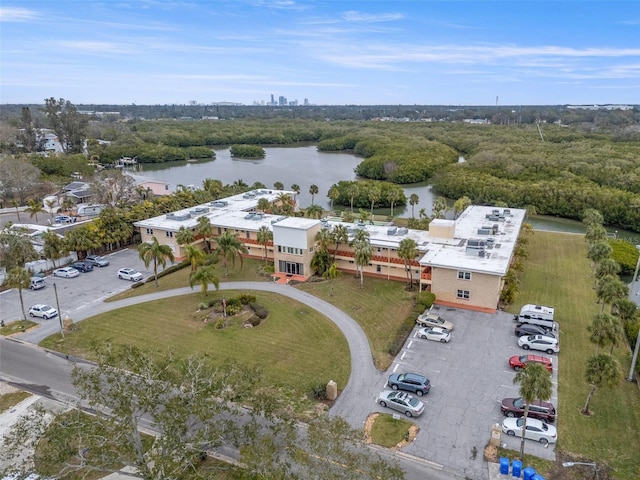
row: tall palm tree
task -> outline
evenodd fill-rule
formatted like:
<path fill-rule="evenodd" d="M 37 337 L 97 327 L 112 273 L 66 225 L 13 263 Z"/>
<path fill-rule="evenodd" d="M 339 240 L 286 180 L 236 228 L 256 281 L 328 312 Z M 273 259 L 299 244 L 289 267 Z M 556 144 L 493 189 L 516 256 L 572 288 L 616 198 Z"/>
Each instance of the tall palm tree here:
<path fill-rule="evenodd" d="M 373 252 L 369 239 L 369 233 L 365 230 L 358 230 L 355 235 L 351 243 L 351 245 L 354 250 L 354 259 L 360 274 L 360 288 L 363 289 L 363 272 L 364 266 L 368 265 L 368 264 L 371 259 Z"/>
<path fill-rule="evenodd" d="M 319 205 L 312 205 L 305 209 L 305 217 L 310 218 L 314 218 L 318 219 L 322 217 L 324 212 L 323 208 Z"/>
<path fill-rule="evenodd" d="M 612 342 L 612 337 L 615 335 L 614 330 L 618 327 L 615 327 L 615 319 L 610 313 L 598 313 L 593 319 L 591 324 L 586 327 L 590 334 L 589 340 L 596 345 L 596 354 L 599 354 L 599 349 Z"/>
<path fill-rule="evenodd" d="M 147 269 L 152 261 L 153 263 L 154 278 L 156 289 L 158 286 L 157 268 L 159 263 L 164 268 L 166 267 L 167 259 L 174 263 L 174 255 L 169 245 L 160 245 L 156 237 L 154 235 L 151 242 L 146 242 L 139 245 L 138 250 L 140 259 L 142 259 L 145 265 Z"/>
<path fill-rule="evenodd" d="M 593 265 L 594 265 L 600 262 L 604 259 L 610 256 L 612 252 L 612 248 L 607 241 L 600 241 L 590 245 L 588 249 L 587 256 L 591 261 Z"/>
<path fill-rule="evenodd" d="M 445 197 L 437 197 L 433 203 L 432 210 L 432 218 L 444 218 L 448 208 Z"/>
<path fill-rule="evenodd" d="M 301 189 L 299 185 L 298 184 L 294 184 L 290 186 L 291 190 L 295 192 L 296 195 L 299 195 L 301 191 Z"/>
<path fill-rule="evenodd" d="M 64 256 L 64 242 L 63 238 L 56 233 L 52 231 L 45 232 L 43 237 L 44 241 L 43 253 L 45 257 L 51 259 L 53 264 L 53 267 L 56 268 L 56 261 Z"/>
<path fill-rule="evenodd" d="M 258 201 L 256 209 L 259 210 L 263 212 L 266 212 L 271 210 L 271 204 L 267 198 L 261 197 Z"/>
<path fill-rule="evenodd" d="M 27 208 L 25 208 L 25 211 L 29 213 L 32 219 L 35 215 L 36 222 L 38 222 L 38 218 L 37 214 L 40 213 L 46 213 L 46 210 L 45 210 L 40 202 L 34 199 L 29 199 Z"/>
<path fill-rule="evenodd" d="M 181 226 L 176 234 L 176 242 L 180 245 L 188 245 L 194 242 L 195 236 L 192 230 L 185 227 Z"/>
<path fill-rule="evenodd" d="M 312 196 L 312 205 L 314 205 L 315 194 L 318 194 L 319 190 L 318 186 L 314 184 L 313 183 L 310 187 L 309 192 Z"/>
<path fill-rule="evenodd" d="M 195 234 L 203 237 L 206 254 L 210 252 L 210 238 L 213 233 L 213 227 L 208 217 L 206 216 L 202 216 L 198 218 L 197 223 L 195 230 Z"/>
<path fill-rule="evenodd" d="M 409 198 L 409 202 L 412 208 L 412 218 L 415 218 L 414 210 L 416 205 L 419 203 L 419 197 L 418 195 L 414 193 L 415 194 L 411 194 Z"/>
<path fill-rule="evenodd" d="M 611 275 L 617 275 L 620 271 L 620 265 L 616 261 L 609 257 L 603 259 L 595 265 L 595 269 L 594 273 L 595 281 L 599 280 L 606 276 Z M 593 286 L 597 286 L 597 284 Z"/>
<path fill-rule="evenodd" d="M 594 225 L 603 225 L 604 219 L 602 215 L 598 210 L 594 209 L 586 209 L 583 217 L 583 221 L 587 226 Z"/>
<path fill-rule="evenodd" d="M 347 193 L 349 197 L 350 203 L 350 212 L 353 213 L 353 210 L 354 200 L 359 194 L 360 189 L 359 185 L 355 182 L 352 182 L 347 189 Z"/>
<path fill-rule="evenodd" d="M 337 253 L 341 244 L 346 244 L 349 240 L 347 227 L 341 224 L 337 224 L 332 230 L 331 233 L 332 239 L 335 244 L 335 248 L 333 258 L 333 262 L 335 262 Z"/>
<path fill-rule="evenodd" d="M 56 201 L 54 200 L 45 200 L 45 203 L 50 215 L 51 219 L 55 218 L 54 217 L 54 208 L 56 205 Z"/>
<path fill-rule="evenodd" d="M 600 242 L 606 241 L 607 237 L 607 233 L 605 229 L 602 225 L 598 224 L 588 225 L 585 235 L 585 241 L 590 245 L 595 243 Z"/>
<path fill-rule="evenodd" d="M 470 198 L 466 196 L 463 196 L 455 201 L 454 206 L 454 217 L 457 219 L 462 212 L 472 204 L 472 202 Z"/>
<path fill-rule="evenodd" d="M 372 219 L 374 218 L 373 209 L 374 211 L 375 203 L 380 199 L 381 195 L 381 191 L 380 188 L 376 185 L 372 185 L 369 189 L 367 196 L 371 204 L 371 211 L 370 209 Z"/>
<path fill-rule="evenodd" d="M 523 432 L 520 449 L 520 460 L 524 460 L 524 452 L 526 425 L 530 404 L 536 400 L 548 400 L 552 394 L 552 383 L 551 376 L 544 366 L 538 363 L 530 363 L 526 369 L 522 369 L 516 373 L 513 382 L 519 385 L 519 393 L 525 404 L 525 408 L 523 418 L 522 432 Z"/>
<path fill-rule="evenodd" d="M 13 199 L 12 201 L 11 199 L 11 206 L 16 209 L 16 213 L 17 215 L 18 221 L 21 221 L 20 214 L 20 209 L 19 211 L 20 204 L 17 200 Z"/>
<path fill-rule="evenodd" d="M 16 288 L 18 289 L 21 306 L 21 310 L 23 315 L 23 320 L 26 320 L 26 314 L 22 292 L 22 290 L 29 287 L 31 274 L 30 276 L 29 271 L 21 267 L 14 267 L 8 271 L 6 279 L 6 285 L 12 288 Z"/>
<path fill-rule="evenodd" d="M 402 194 L 399 190 L 393 189 L 389 191 L 387 195 L 387 199 L 390 203 L 390 216 L 393 217 L 394 215 L 394 205 L 401 199 L 403 195 Z"/>
<path fill-rule="evenodd" d="M 191 272 L 189 276 L 189 284 L 192 289 L 195 284 L 200 284 L 202 296 L 208 296 L 208 288 L 209 284 L 213 284 L 217 292 L 219 288 L 219 278 L 216 273 L 215 269 L 215 265 L 209 265 L 207 266 L 202 266 L 196 270 Z"/>
<path fill-rule="evenodd" d="M 613 304 L 619 299 L 628 297 L 628 286 L 615 275 L 605 275 L 597 282 L 596 291 L 597 298 L 602 302 L 601 308 L 601 312 L 604 312 L 605 304 Z"/>
<path fill-rule="evenodd" d="M 204 265 L 206 261 L 206 256 L 205 252 L 196 246 L 191 244 L 189 244 L 184 247 L 185 249 L 185 255 L 191 266 L 191 272 L 195 271 L 198 267 Z"/>
<path fill-rule="evenodd" d="M 281 182 L 278 181 L 274 182 L 274 189 L 279 190 L 283 190 L 284 188 L 284 184 Z"/>
<path fill-rule="evenodd" d="M 233 234 L 230 230 L 226 230 L 221 236 L 217 238 L 217 251 L 223 256 L 225 268 L 225 276 L 229 276 L 228 267 L 228 259 L 230 256 L 234 267 L 235 267 L 235 260 L 236 256 L 240 258 L 241 268 L 243 264 L 243 259 L 242 254 L 248 253 L 246 246 L 238 239 L 237 235 Z"/>
<path fill-rule="evenodd" d="M 331 233 L 328 228 L 323 228 L 317 232 L 315 237 L 315 241 L 317 245 L 317 249 L 323 251 L 328 252 L 328 246 L 333 242 L 333 238 Z"/>
<path fill-rule="evenodd" d="M 329 189 L 329 190 L 327 195 L 330 200 L 330 208 L 332 212 L 333 210 L 334 203 L 340 196 L 340 192 L 338 188 L 334 185 Z"/>
<path fill-rule="evenodd" d="M 257 233 L 257 239 L 258 243 L 262 245 L 264 249 L 264 254 L 265 264 L 267 263 L 268 251 L 268 246 L 269 242 L 273 240 L 273 232 L 266 226 L 261 226 Z"/>
<path fill-rule="evenodd" d="M 404 261 L 405 271 L 406 271 L 409 288 L 411 289 L 413 288 L 412 269 L 410 263 L 412 261 L 419 255 L 417 244 L 414 239 L 408 238 L 404 238 L 400 243 L 397 252 L 398 257 Z"/>
<path fill-rule="evenodd" d="M 591 387 L 582 411 L 586 415 L 590 414 L 589 406 L 593 395 L 599 387 L 605 386 L 610 388 L 618 384 L 621 376 L 618 363 L 611 355 L 603 354 L 597 354 L 588 358 L 585 374 L 585 378 L 587 382 Z"/>

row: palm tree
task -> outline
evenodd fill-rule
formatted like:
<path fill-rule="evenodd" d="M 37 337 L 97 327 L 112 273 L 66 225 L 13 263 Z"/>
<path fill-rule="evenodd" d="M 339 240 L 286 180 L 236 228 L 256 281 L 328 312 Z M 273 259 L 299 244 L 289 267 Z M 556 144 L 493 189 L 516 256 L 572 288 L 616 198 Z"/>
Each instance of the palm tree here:
<path fill-rule="evenodd" d="M 331 233 L 332 239 L 335 244 L 335 248 L 333 258 L 333 262 L 335 262 L 337 253 L 341 244 L 346 244 L 349 240 L 348 235 L 349 235 L 347 227 L 341 224 L 337 224 L 332 230 Z"/>
<path fill-rule="evenodd" d="M 74 201 L 70 198 L 66 197 L 63 201 L 61 206 L 64 212 L 68 213 L 72 210 L 75 205 Z"/>
<path fill-rule="evenodd" d="M 314 205 L 314 202 L 315 194 L 318 194 L 319 190 L 318 186 L 314 184 L 313 183 L 310 187 L 309 192 L 312 196 L 312 205 Z"/>
<path fill-rule="evenodd" d="M 29 287 L 31 274 L 30 276 L 29 271 L 21 267 L 14 267 L 8 271 L 7 277 L 5 282 L 7 286 L 18 289 L 21 306 L 21 310 L 23 315 L 23 320 L 26 320 L 26 314 L 22 292 L 22 290 Z"/>
<path fill-rule="evenodd" d="M 397 252 L 398 257 L 404 261 L 405 270 L 407 275 L 408 283 L 410 290 L 413 286 L 412 277 L 412 269 L 410 263 L 412 261 L 419 255 L 417 244 L 414 239 L 408 238 L 404 238 L 400 243 Z"/>
<path fill-rule="evenodd" d="M 204 297 L 208 295 L 208 288 L 209 284 L 213 284 L 217 292 L 219 288 L 219 279 L 215 271 L 215 265 L 210 265 L 208 266 L 202 266 L 196 270 L 191 272 L 189 276 L 189 284 L 191 288 L 197 283 L 201 285 L 201 293 Z"/>
<path fill-rule="evenodd" d="M 329 281 L 330 285 L 330 296 L 333 296 L 334 287 L 335 279 L 342 274 L 338 269 L 336 264 L 332 263 L 322 276 Z"/>
<path fill-rule="evenodd" d="M 596 225 L 601 225 L 604 223 L 604 219 L 602 215 L 598 210 L 594 209 L 587 209 L 584 214 L 583 221 L 587 226 Z"/>
<path fill-rule="evenodd" d="M 31 219 L 35 216 L 36 222 L 38 222 L 38 218 L 37 214 L 40 213 L 46 213 L 46 210 L 45 210 L 40 202 L 34 199 L 30 199 L 29 201 L 28 199 L 28 205 L 26 209 L 25 207 L 25 211 L 29 213 Z"/>
<path fill-rule="evenodd" d="M 606 276 L 611 275 L 617 275 L 620 271 L 620 265 L 616 261 L 609 257 L 602 260 L 596 264 L 594 274 L 596 279 L 600 279 Z"/>
<path fill-rule="evenodd" d="M 264 247 L 264 254 L 265 264 L 267 263 L 268 251 L 268 246 L 269 242 L 273 240 L 273 232 L 269 228 L 265 226 L 261 226 L 257 233 L 257 239 L 258 243 Z"/>
<path fill-rule="evenodd" d="M 460 214 L 466 210 L 472 203 L 471 199 L 467 196 L 463 196 L 455 201 L 454 206 L 454 218 L 458 218 Z"/>
<path fill-rule="evenodd" d="M 294 210 L 294 201 L 288 193 L 283 192 L 278 194 L 276 199 L 274 203 L 277 207 L 277 210 L 281 211 L 283 214 L 288 215 L 292 214 Z"/>
<path fill-rule="evenodd" d="M 55 261 L 63 257 L 64 255 L 64 242 L 63 238 L 56 233 L 52 231 L 45 232 L 43 237 L 44 241 L 43 253 L 45 257 L 51 259 L 53 264 L 53 267 L 56 268 Z"/>
<path fill-rule="evenodd" d="M 612 252 L 612 248 L 607 241 L 600 241 L 590 245 L 588 249 L 587 257 L 591 260 L 592 264 L 596 264 L 600 262 L 604 259 L 610 256 Z"/>
<path fill-rule="evenodd" d="M 365 230 L 359 230 L 357 231 L 351 244 L 354 251 L 354 259 L 360 274 L 360 288 L 363 289 L 363 269 L 370 261 L 373 253 L 369 238 L 369 233 Z"/>
<path fill-rule="evenodd" d="M 359 218 L 362 223 L 368 223 L 370 219 L 370 215 L 369 211 L 365 210 L 361 208 L 359 211 Z"/>
<path fill-rule="evenodd" d="M 380 199 L 381 193 L 381 192 L 380 188 L 376 185 L 372 185 L 369 190 L 367 194 L 368 199 L 371 203 L 371 210 L 370 210 L 372 220 L 374 217 L 373 210 L 376 202 Z"/>
<path fill-rule="evenodd" d="M 213 233 L 213 227 L 208 217 L 206 216 L 202 216 L 198 218 L 197 223 L 195 230 L 195 234 L 203 237 L 206 254 L 210 252 L 210 242 L 209 240 Z"/>
<path fill-rule="evenodd" d="M 206 256 L 205 252 L 196 246 L 191 244 L 184 246 L 186 259 L 190 262 L 192 272 L 196 270 L 200 266 L 204 265 L 206 261 Z"/>
<path fill-rule="evenodd" d="M 284 188 L 284 184 L 281 182 L 278 181 L 274 182 L 274 189 L 279 190 L 283 190 Z"/>
<path fill-rule="evenodd" d="M 263 212 L 266 212 L 271 210 L 271 204 L 267 198 L 261 197 L 258 201 L 256 209 L 259 210 Z"/>
<path fill-rule="evenodd" d="M 606 304 L 612 304 L 619 299 L 628 297 L 628 286 L 615 275 L 606 275 L 599 280 L 596 287 L 596 294 L 598 298 L 602 303 L 601 308 L 601 312 L 604 312 L 604 308 Z"/>
<path fill-rule="evenodd" d="M 347 188 L 347 193 L 349 197 L 350 203 L 350 212 L 353 213 L 353 208 L 354 200 L 358 195 L 360 190 L 359 185 L 355 182 L 354 182 Z"/>
<path fill-rule="evenodd" d="M 322 217 L 324 212 L 323 208 L 319 205 L 312 205 L 305 209 L 305 217 L 310 218 L 314 218 L 318 219 Z"/>
<path fill-rule="evenodd" d="M 154 235 L 151 242 L 146 242 L 139 245 L 138 250 L 140 259 L 142 259 L 145 265 L 147 269 L 152 261 L 153 263 L 154 278 L 156 289 L 158 286 L 157 268 L 159 263 L 164 268 L 166 267 L 167 259 L 174 263 L 174 256 L 170 246 L 166 245 L 160 245 L 156 237 Z"/>
<path fill-rule="evenodd" d="M 432 218 L 444 218 L 447 210 L 448 209 L 445 197 L 437 197 L 433 203 L 432 210 Z"/>
<path fill-rule="evenodd" d="M 301 189 L 299 185 L 298 184 L 294 184 L 290 186 L 291 190 L 295 192 L 296 195 L 299 195 L 301 191 Z"/>
<path fill-rule="evenodd" d="M 581 413 L 586 415 L 590 415 L 589 407 L 591 399 L 597 388 L 605 386 L 610 388 L 618 384 L 621 376 L 618 362 L 610 355 L 603 354 L 598 354 L 590 357 L 587 361 L 585 376 L 586 382 L 592 385 Z"/>
<path fill-rule="evenodd" d="M 56 201 L 54 200 L 45 200 L 45 203 L 51 217 L 52 220 L 54 217 L 54 208 L 56 205 Z"/>
<path fill-rule="evenodd" d="M 607 237 L 607 233 L 605 229 L 602 225 L 597 224 L 588 226 L 585 235 L 585 239 L 589 245 L 599 242 L 606 241 Z"/>
<path fill-rule="evenodd" d="M 225 276 L 229 276 L 228 267 L 228 258 L 231 257 L 234 268 L 235 266 L 235 259 L 237 255 L 240 259 L 241 268 L 243 264 L 243 258 L 241 254 L 249 253 L 246 247 L 238 238 L 236 234 L 233 234 L 230 230 L 226 230 L 221 236 L 217 238 L 217 251 L 223 256 L 225 267 Z"/>
<path fill-rule="evenodd" d="M 66 251 L 72 251 L 77 253 L 79 259 L 86 257 L 88 251 L 94 248 L 100 247 L 101 243 L 97 231 L 90 229 L 86 224 L 67 231 L 64 238 L 64 247 Z"/>
<path fill-rule="evenodd" d="M 521 462 L 524 458 L 524 452 L 526 425 L 530 404 L 538 399 L 542 400 L 546 400 L 550 398 L 552 394 L 552 382 L 550 374 L 542 364 L 536 363 L 530 363 L 526 369 L 522 369 L 516 373 L 513 382 L 519 385 L 519 393 L 525 404 L 522 429 L 523 434 L 521 439 L 520 456 Z"/>
<path fill-rule="evenodd" d="M 317 249 L 326 252 L 328 251 L 328 246 L 333 242 L 333 238 L 331 233 L 328 228 L 323 228 L 317 232 L 315 237 L 315 241 L 317 245 Z"/>
<path fill-rule="evenodd" d="M 18 221 L 21 221 L 20 214 L 20 209 L 19 211 L 20 204 L 17 200 L 13 199 L 12 201 L 11 199 L 11 206 L 16 209 L 16 213 L 17 215 Z"/>
<path fill-rule="evenodd" d="M 185 227 L 181 226 L 176 234 L 176 242 L 180 245 L 185 246 L 183 245 L 188 245 L 194 242 L 195 236 L 192 230 Z"/>
<path fill-rule="evenodd" d="M 613 341 L 613 337 L 617 335 L 617 330 L 616 319 L 611 314 L 605 313 L 598 313 L 593 319 L 591 325 L 587 326 L 587 329 L 590 333 L 589 340 L 596 345 L 596 354 L 598 354 L 600 349 Z"/>
<path fill-rule="evenodd" d="M 334 185 L 329 189 L 327 197 L 330 199 L 330 208 L 332 212 L 333 210 L 334 203 L 340 196 L 340 192 L 338 188 Z"/>
<path fill-rule="evenodd" d="M 412 218 L 415 218 L 414 210 L 415 204 L 416 206 L 419 202 L 419 197 L 418 195 L 414 193 L 415 194 L 411 194 L 409 198 L 409 202 L 412 208 Z"/>
<path fill-rule="evenodd" d="M 393 189 L 389 191 L 387 195 L 387 199 L 390 203 L 390 216 L 393 217 L 394 215 L 394 205 L 402 198 L 402 194 L 399 190 Z"/>

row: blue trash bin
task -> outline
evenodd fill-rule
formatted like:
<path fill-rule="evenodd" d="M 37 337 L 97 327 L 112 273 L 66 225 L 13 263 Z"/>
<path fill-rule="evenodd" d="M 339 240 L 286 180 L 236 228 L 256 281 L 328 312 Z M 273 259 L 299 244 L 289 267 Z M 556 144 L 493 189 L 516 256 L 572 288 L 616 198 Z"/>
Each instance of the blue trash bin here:
<path fill-rule="evenodd" d="M 507 475 L 508 475 L 509 471 L 509 466 L 510 462 L 508 458 L 501 457 L 499 461 L 500 467 L 500 474 Z"/>
<path fill-rule="evenodd" d="M 524 480 L 533 480 L 533 478 L 536 474 L 536 470 L 532 467 L 528 466 L 530 467 L 526 467 L 523 472 L 524 476 Z"/>
<path fill-rule="evenodd" d="M 532 480 L 545 480 L 544 477 L 538 474 L 535 474 L 532 478 Z"/>
<path fill-rule="evenodd" d="M 515 477 L 519 478 L 521 475 L 522 466 L 522 462 L 519 460 L 513 460 L 512 465 L 512 476 Z"/>

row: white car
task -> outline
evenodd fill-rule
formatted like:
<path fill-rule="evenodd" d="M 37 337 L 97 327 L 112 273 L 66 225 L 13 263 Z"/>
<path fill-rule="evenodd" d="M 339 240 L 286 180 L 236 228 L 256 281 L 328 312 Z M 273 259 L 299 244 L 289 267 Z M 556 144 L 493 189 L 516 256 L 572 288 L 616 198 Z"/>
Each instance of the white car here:
<path fill-rule="evenodd" d="M 76 277 L 80 275 L 80 272 L 74 268 L 70 267 L 62 267 L 64 268 L 59 268 L 53 271 L 53 275 L 57 277 L 72 278 Z"/>
<path fill-rule="evenodd" d="M 119 279 L 128 280 L 134 282 L 140 281 L 143 279 L 143 275 L 135 270 L 130 268 L 123 268 L 118 270 L 118 274 L 117 275 Z"/>
<path fill-rule="evenodd" d="M 450 333 L 447 329 L 440 327 L 428 327 L 418 330 L 417 336 L 420 338 L 446 343 L 450 341 Z"/>
<path fill-rule="evenodd" d="M 555 443 L 557 439 L 557 432 L 555 427 L 537 419 L 531 418 L 527 418 L 526 425 L 526 433 L 525 438 L 537 441 L 544 445 L 551 443 Z M 522 437 L 522 426 L 524 422 L 524 417 L 518 418 L 505 418 L 502 423 L 502 431 L 508 435 Z"/>
<path fill-rule="evenodd" d="M 453 325 L 451 322 L 444 319 L 435 313 L 431 312 L 428 310 L 422 314 L 417 317 L 416 323 L 423 327 L 439 327 L 444 328 L 450 331 L 453 329 Z"/>
<path fill-rule="evenodd" d="M 29 315 L 32 317 L 39 317 L 45 319 L 45 320 L 50 318 L 57 317 L 58 313 L 57 309 L 45 304 L 37 304 L 32 306 L 29 310 Z"/>
<path fill-rule="evenodd" d="M 559 346 L 558 339 L 554 337 L 536 334 L 532 335 L 526 335 L 519 337 L 518 342 L 519 346 L 526 350 L 530 349 L 543 351 L 550 354 L 559 352 Z"/>

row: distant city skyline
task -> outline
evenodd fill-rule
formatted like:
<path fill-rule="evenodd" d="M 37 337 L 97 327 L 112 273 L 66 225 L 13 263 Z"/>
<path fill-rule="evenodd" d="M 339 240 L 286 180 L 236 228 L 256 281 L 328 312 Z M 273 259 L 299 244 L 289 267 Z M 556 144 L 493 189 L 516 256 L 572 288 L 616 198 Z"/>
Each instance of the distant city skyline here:
<path fill-rule="evenodd" d="M 46 97 L 64 98 L 76 104 L 201 104 L 288 105 L 477 105 L 640 104 L 640 2 L 632 1 L 311 1 L 277 0 L 160 1 L 154 0 L 88 1 L 3 0 L 0 10 L 0 103 L 43 103 Z"/>

